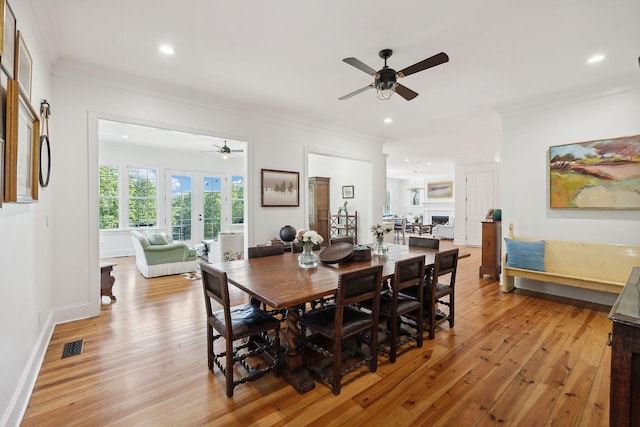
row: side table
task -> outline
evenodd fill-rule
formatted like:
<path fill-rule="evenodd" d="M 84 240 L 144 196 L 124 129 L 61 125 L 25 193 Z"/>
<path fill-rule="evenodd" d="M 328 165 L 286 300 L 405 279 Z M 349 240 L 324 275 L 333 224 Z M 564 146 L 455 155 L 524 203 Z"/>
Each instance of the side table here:
<path fill-rule="evenodd" d="M 116 297 L 112 294 L 112 289 L 115 279 L 111 274 L 113 267 L 117 265 L 116 263 L 106 262 L 100 262 L 101 276 L 101 296 L 109 296 L 112 301 L 116 301 Z"/>

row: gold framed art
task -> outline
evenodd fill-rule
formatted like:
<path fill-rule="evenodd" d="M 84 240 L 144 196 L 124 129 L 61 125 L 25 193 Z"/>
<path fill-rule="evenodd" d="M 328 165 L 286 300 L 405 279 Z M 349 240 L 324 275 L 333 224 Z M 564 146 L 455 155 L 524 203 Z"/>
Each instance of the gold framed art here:
<path fill-rule="evenodd" d="M 1 53 L 1 65 L 9 77 L 10 78 L 14 77 L 15 54 L 16 38 L 16 31 L 17 29 L 15 16 L 8 3 L 6 0 L 0 0 L 3 15 L 2 24 L 2 40 L 0 40 L 2 52 Z"/>
<path fill-rule="evenodd" d="M 261 182 L 262 188 L 261 207 L 299 207 L 299 172 L 294 172 L 278 170 L 261 169 Z"/>
<path fill-rule="evenodd" d="M 5 187 L 4 201 L 9 202 L 20 202 L 25 203 L 37 201 L 38 197 L 39 145 L 39 119 L 37 114 L 26 99 L 21 95 L 17 80 L 9 79 L 7 91 L 6 147 L 5 152 Z"/>
<path fill-rule="evenodd" d="M 18 30 L 17 41 L 17 51 L 15 69 L 15 78 L 18 82 L 20 88 L 24 93 L 28 101 L 31 101 L 32 71 L 33 62 L 22 33 Z"/>
<path fill-rule="evenodd" d="M 427 198 L 449 198 L 453 197 L 453 184 L 452 180 L 447 182 L 435 182 L 427 184 Z"/>

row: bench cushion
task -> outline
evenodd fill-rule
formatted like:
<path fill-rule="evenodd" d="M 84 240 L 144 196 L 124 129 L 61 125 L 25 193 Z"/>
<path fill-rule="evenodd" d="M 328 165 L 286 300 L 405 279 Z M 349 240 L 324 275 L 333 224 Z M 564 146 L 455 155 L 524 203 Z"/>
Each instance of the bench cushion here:
<path fill-rule="evenodd" d="M 522 241 L 505 238 L 506 250 L 508 255 L 507 260 L 506 267 L 518 268 L 539 271 L 545 271 L 544 261 L 545 245 L 545 241 Z"/>

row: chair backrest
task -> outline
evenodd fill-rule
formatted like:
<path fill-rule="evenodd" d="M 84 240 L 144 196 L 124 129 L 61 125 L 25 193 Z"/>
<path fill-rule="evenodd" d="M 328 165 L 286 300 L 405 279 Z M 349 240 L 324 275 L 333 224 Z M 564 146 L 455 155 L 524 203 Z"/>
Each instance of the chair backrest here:
<path fill-rule="evenodd" d="M 409 236 L 408 246 L 413 246 L 418 247 L 429 248 L 438 250 L 440 241 L 439 239 L 428 238 L 424 238 L 413 236 Z"/>
<path fill-rule="evenodd" d="M 423 255 L 398 261 L 395 264 L 394 276 L 391 283 L 392 295 L 392 303 L 395 311 L 398 305 L 398 298 L 401 291 L 408 288 L 415 288 L 415 299 L 422 305 L 424 298 L 424 292 L 425 256 Z"/>
<path fill-rule="evenodd" d="M 227 274 L 215 268 L 209 264 L 202 263 L 201 266 L 202 279 L 206 309 L 208 318 L 211 317 L 213 312 L 211 304 L 211 298 L 223 306 L 225 321 L 228 334 L 230 334 L 232 325 L 230 311 L 230 302 L 228 286 Z"/>
<path fill-rule="evenodd" d="M 439 277 L 449 274 L 451 274 L 448 285 L 453 287 L 455 284 L 459 250 L 458 248 L 454 248 L 445 251 L 441 251 L 436 254 L 433 273 L 433 281 L 438 283 Z"/>
<path fill-rule="evenodd" d="M 336 329 L 340 328 L 342 324 L 342 318 L 345 306 L 352 305 L 356 303 L 369 300 L 373 300 L 374 316 L 375 320 L 379 313 L 382 273 L 382 264 L 341 274 L 339 278 L 338 288 L 336 292 Z"/>
<path fill-rule="evenodd" d="M 248 258 L 257 258 L 271 256 L 280 255 L 284 255 L 284 245 L 274 245 L 272 246 L 257 246 L 248 248 Z"/>
<path fill-rule="evenodd" d="M 394 228 L 399 230 L 400 229 L 404 230 L 406 225 L 406 218 L 401 218 L 395 222 Z"/>
<path fill-rule="evenodd" d="M 353 236 L 346 236 L 348 237 L 331 238 L 330 241 L 330 245 L 332 245 L 336 243 L 339 243 L 344 242 L 354 244 L 354 240 Z"/>

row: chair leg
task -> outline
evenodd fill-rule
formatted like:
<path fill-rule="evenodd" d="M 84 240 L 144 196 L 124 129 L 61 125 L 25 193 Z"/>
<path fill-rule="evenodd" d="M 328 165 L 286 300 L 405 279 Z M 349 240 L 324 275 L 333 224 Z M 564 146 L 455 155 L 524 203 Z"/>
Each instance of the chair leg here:
<path fill-rule="evenodd" d="M 233 393 L 234 385 L 233 376 L 234 354 L 233 343 L 230 337 L 225 337 L 226 347 L 226 351 L 225 362 L 226 370 L 225 375 L 226 389 L 226 393 L 228 397 L 232 397 Z"/>
<path fill-rule="evenodd" d="M 340 338 L 336 337 L 333 344 L 333 368 L 332 387 L 332 391 L 334 395 L 339 395 L 341 390 L 341 378 L 342 362 L 341 358 L 342 352 L 342 343 Z"/>
<path fill-rule="evenodd" d="M 214 368 L 214 359 L 213 336 L 213 330 L 212 326 L 207 323 L 207 352 L 208 366 L 209 370 L 213 372 Z"/>
<path fill-rule="evenodd" d="M 423 309 L 421 308 L 418 312 L 417 319 L 416 332 L 417 336 L 416 339 L 417 343 L 417 347 L 420 348 L 423 346 L 423 331 L 424 327 L 423 320 Z"/>
<path fill-rule="evenodd" d="M 370 336 L 369 345 L 372 358 L 369 366 L 370 372 L 376 372 L 377 368 L 378 356 L 378 325 L 374 323 L 371 329 Z"/>
<path fill-rule="evenodd" d="M 454 312 L 455 314 L 454 305 L 454 300 L 455 300 L 454 296 L 454 292 L 453 290 L 449 296 L 449 303 L 450 301 L 449 310 L 450 310 L 449 315 L 449 327 L 452 328 L 454 327 Z"/>
<path fill-rule="evenodd" d="M 390 359 L 390 363 L 395 363 L 396 359 L 397 344 L 398 338 L 398 316 L 397 315 L 390 317 L 390 350 L 389 355 Z"/>

